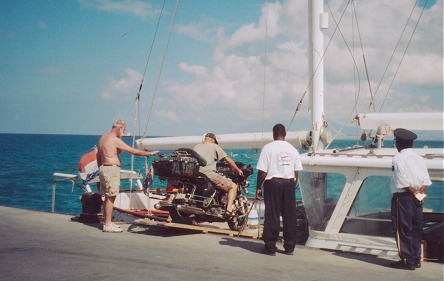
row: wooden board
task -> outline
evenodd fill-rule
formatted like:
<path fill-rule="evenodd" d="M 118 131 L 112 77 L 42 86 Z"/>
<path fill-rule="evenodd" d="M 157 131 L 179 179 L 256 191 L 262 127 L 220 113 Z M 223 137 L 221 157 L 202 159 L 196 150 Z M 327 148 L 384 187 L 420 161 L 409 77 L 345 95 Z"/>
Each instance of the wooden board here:
<path fill-rule="evenodd" d="M 148 219 L 139 219 L 134 221 L 135 224 L 147 225 L 152 226 L 157 226 L 171 228 L 181 229 L 205 233 L 221 234 L 231 236 L 235 236 L 249 238 L 257 239 L 261 238 L 262 232 L 262 227 L 251 228 L 247 226 L 241 233 L 229 229 L 227 223 L 212 223 L 204 222 L 197 225 L 191 225 L 175 223 L 161 222 Z"/>

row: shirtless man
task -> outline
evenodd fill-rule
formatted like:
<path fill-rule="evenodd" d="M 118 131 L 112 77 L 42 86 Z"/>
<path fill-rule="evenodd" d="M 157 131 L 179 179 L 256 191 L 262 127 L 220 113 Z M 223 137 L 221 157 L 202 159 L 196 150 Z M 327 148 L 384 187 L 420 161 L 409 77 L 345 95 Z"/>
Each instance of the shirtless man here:
<path fill-rule="evenodd" d="M 109 232 L 114 233 L 124 231 L 111 221 L 114 202 L 116 197 L 119 193 L 120 185 L 120 165 L 121 167 L 120 153 L 124 151 L 133 155 L 142 156 L 151 156 L 157 154 L 158 151 L 149 152 L 133 148 L 127 145 L 121 138 L 122 135 L 126 127 L 125 121 L 121 120 L 117 120 L 113 124 L 111 131 L 107 133 L 100 138 L 98 146 L 97 163 L 99 168 L 100 188 L 101 194 L 105 195 L 104 206 L 105 225 L 103 227 L 103 232 Z"/>

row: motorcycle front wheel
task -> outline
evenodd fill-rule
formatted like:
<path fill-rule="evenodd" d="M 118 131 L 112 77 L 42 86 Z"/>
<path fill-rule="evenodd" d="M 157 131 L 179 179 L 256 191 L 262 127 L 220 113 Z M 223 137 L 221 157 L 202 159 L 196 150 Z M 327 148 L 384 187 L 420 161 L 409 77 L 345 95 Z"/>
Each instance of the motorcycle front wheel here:
<path fill-rule="evenodd" d="M 248 209 L 248 204 L 245 202 L 243 202 L 241 207 L 236 209 L 236 215 L 228 220 L 227 222 L 229 226 L 230 229 L 234 231 L 238 231 L 242 230 L 245 226 L 247 220 L 247 216 L 246 213 Z"/>

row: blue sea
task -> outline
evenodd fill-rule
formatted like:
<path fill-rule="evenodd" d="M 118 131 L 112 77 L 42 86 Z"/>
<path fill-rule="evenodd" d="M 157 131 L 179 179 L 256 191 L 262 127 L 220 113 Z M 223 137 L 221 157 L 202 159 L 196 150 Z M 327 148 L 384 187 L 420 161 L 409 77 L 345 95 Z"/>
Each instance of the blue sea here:
<path fill-rule="evenodd" d="M 3 147 L 3 151 L 0 155 L 0 201 L 0 205 L 47 212 L 51 212 L 52 206 L 52 194 L 54 179 L 53 174 L 57 172 L 62 173 L 77 174 L 78 161 L 83 154 L 89 152 L 92 147 L 97 144 L 100 136 L 74 135 L 15 134 L 0 134 L 0 147 Z M 80 188 L 73 186 L 69 181 L 58 181 L 56 185 L 55 212 L 72 215 L 79 215 L 82 207 L 79 199 L 83 192 Z M 255 167 L 260 153 L 252 150 L 226 150 L 233 160 L 250 164 Z M 342 148 L 357 145 L 366 145 L 362 142 L 351 140 L 337 140 L 330 146 Z M 420 147 L 427 145 L 431 147 L 442 147 L 443 141 L 429 141 L 425 142 L 417 141 L 414 146 Z M 143 173 L 145 164 L 143 157 L 135 157 L 134 170 Z M 122 152 L 122 168 L 130 170 L 131 166 L 131 155 Z M 256 171 L 249 179 L 251 183 L 249 197 L 253 197 L 256 184 Z M 131 146 L 132 138 L 123 138 Z M 390 141 L 386 141 L 384 145 L 393 145 Z M 156 157 L 150 157 L 149 162 L 153 161 Z M 155 178 L 154 186 L 159 184 Z M 169 153 L 167 150 L 161 153 Z"/>

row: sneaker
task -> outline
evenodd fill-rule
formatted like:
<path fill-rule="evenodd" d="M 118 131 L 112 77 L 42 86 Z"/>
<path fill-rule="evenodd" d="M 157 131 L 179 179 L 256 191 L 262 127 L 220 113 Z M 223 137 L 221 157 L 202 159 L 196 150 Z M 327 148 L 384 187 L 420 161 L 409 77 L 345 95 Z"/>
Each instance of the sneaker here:
<path fill-rule="evenodd" d="M 419 262 L 415 264 L 415 268 L 421 268 L 421 263 Z"/>
<path fill-rule="evenodd" d="M 406 264 L 404 260 L 400 260 L 400 261 L 392 263 L 389 265 L 393 268 L 408 270 L 415 270 L 415 265 Z"/>
<path fill-rule="evenodd" d="M 113 222 L 111 222 L 111 226 L 116 227 L 114 228 L 119 228 L 120 230 L 121 227 L 115 223 Z"/>
<path fill-rule="evenodd" d="M 287 250 L 283 252 L 287 255 L 294 255 L 294 251 L 287 251 Z"/>
<path fill-rule="evenodd" d="M 109 226 L 104 225 L 102 230 L 103 232 L 114 233 L 119 233 L 124 231 L 120 228 L 113 226 L 115 225 L 110 224 Z"/>

